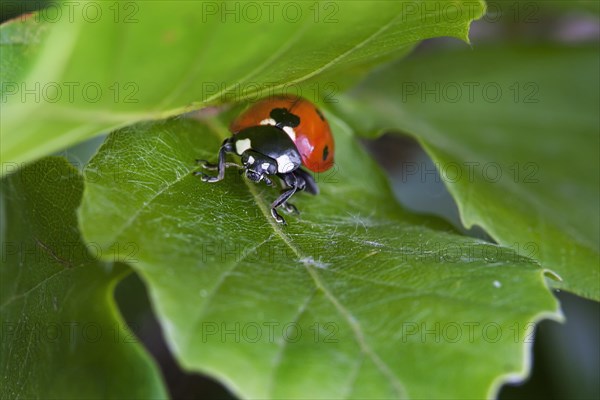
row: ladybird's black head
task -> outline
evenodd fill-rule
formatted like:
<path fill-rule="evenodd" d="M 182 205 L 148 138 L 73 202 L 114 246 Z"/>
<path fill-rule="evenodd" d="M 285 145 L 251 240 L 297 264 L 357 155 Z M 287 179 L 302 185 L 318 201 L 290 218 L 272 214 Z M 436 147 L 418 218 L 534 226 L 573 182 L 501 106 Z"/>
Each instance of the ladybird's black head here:
<path fill-rule="evenodd" d="M 246 171 L 246 176 L 251 180 L 255 182 L 259 182 L 264 179 L 266 175 L 275 175 L 277 172 L 277 163 L 272 159 L 259 153 L 252 151 L 245 151 L 241 157 L 241 161 Z"/>

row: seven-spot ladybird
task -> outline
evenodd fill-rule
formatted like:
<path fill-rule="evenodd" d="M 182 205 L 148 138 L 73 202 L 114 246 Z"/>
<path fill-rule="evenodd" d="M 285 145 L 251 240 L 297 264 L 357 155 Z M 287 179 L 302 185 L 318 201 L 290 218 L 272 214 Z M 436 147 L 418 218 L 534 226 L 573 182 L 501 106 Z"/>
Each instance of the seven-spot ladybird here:
<path fill-rule="evenodd" d="M 277 213 L 276 208 L 281 206 L 288 212 L 297 212 L 296 207 L 287 202 L 295 192 L 304 190 L 312 194 L 318 194 L 318 188 L 310 173 L 300 168 L 303 166 L 314 172 L 324 172 L 333 166 L 334 142 L 329 125 L 321 112 L 311 103 L 305 99 L 294 96 L 278 96 L 262 100 L 253 105 L 232 122 L 230 129 L 233 135 L 224 141 L 220 149 L 217 164 L 211 164 L 204 160 L 197 160 L 206 169 L 219 171 L 217 176 L 210 176 L 198 171 L 193 174 L 201 176 L 204 182 L 216 182 L 223 179 L 226 167 L 239 165 L 226 162 L 226 153 L 235 153 L 241 157 L 241 162 L 247 178 L 256 183 L 263 181 L 269 185 L 273 185 L 269 175 L 277 175 L 285 185 L 283 193 L 271 204 L 271 214 L 278 223 L 285 223 L 284 219 Z"/>

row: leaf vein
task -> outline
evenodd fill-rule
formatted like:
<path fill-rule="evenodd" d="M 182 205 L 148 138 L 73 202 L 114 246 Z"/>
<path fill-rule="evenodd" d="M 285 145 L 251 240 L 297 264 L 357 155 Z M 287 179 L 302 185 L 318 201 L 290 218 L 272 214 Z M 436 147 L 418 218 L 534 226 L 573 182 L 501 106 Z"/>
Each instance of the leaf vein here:
<path fill-rule="evenodd" d="M 228 276 L 232 275 L 235 271 L 249 255 L 271 240 L 274 236 L 274 234 L 270 234 L 266 239 L 249 249 L 239 260 L 235 260 L 228 269 L 223 272 L 209 293 L 204 302 L 203 306 L 199 311 L 197 315 L 192 322 L 188 338 L 185 342 L 191 347 L 194 336 L 195 328 L 201 320 L 204 315 L 206 314 L 211 303 L 214 299 L 218 291 L 222 287 Z"/>
<path fill-rule="evenodd" d="M 318 289 L 322 291 L 327 299 L 331 302 L 338 312 L 346 321 L 349 325 L 361 350 L 370 358 L 384 376 L 390 381 L 397 393 L 399 398 L 403 398 L 404 389 L 398 377 L 393 373 L 389 367 L 371 348 L 367 342 L 363 331 L 356 319 L 339 301 L 329 290 L 324 284 L 317 272 L 307 261 L 301 262 Z M 299 260 L 307 260 L 308 258 L 302 255 L 301 251 L 291 242 L 289 237 L 283 232 L 281 228 L 273 219 L 264 202 L 258 195 L 255 184 L 244 180 L 244 182 L 255 199 L 262 213 L 275 232 L 294 253 Z M 217 121 L 206 120 L 206 124 L 214 134 L 220 137 L 220 132 L 226 129 Z"/>
<path fill-rule="evenodd" d="M 288 341 L 284 339 L 278 351 L 273 359 L 272 370 L 268 384 L 268 388 L 267 393 L 269 393 L 268 398 L 274 398 L 275 381 L 277 369 L 280 365 L 283 360 L 284 353 L 287 348 Z M 296 314 L 293 319 L 291 323 L 294 324 L 298 322 L 300 318 L 305 312 L 317 292 L 318 288 L 315 287 L 302 304 L 298 309 Z"/>

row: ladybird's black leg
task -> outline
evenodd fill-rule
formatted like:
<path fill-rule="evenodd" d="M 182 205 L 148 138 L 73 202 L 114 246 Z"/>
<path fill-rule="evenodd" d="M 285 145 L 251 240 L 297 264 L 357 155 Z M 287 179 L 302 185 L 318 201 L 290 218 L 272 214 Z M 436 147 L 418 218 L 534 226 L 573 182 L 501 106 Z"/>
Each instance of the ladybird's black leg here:
<path fill-rule="evenodd" d="M 300 191 L 304 190 L 305 186 L 305 182 L 302 176 L 297 175 L 298 170 L 291 173 L 282 174 L 278 174 L 279 178 L 280 177 L 283 188 L 281 192 L 282 196 L 292 188 L 295 187 L 295 191 Z M 285 201 L 280 205 L 286 213 L 291 213 L 300 214 L 296 206 L 286 201 Z"/>
<path fill-rule="evenodd" d="M 302 191 L 306 189 L 306 182 L 304 177 L 297 173 L 301 170 L 297 170 L 290 174 L 285 174 L 282 178 L 286 185 L 290 186 L 295 186 L 297 191 Z M 299 211 L 295 205 L 286 201 L 280 206 L 288 213 L 300 214 Z"/>
<path fill-rule="evenodd" d="M 217 166 L 217 164 L 212 163 L 207 160 L 203 159 L 197 159 L 195 160 L 196 164 L 197 164 L 205 168 L 210 169 L 210 167 L 214 166 L 216 170 Z"/>
<path fill-rule="evenodd" d="M 286 202 L 282 204 L 282 208 L 288 213 L 300 214 L 299 211 L 295 205 L 290 203 L 286 201 Z"/>
<path fill-rule="evenodd" d="M 295 193 L 297 189 L 294 186 L 283 193 L 276 201 L 271 204 L 271 214 L 275 220 L 279 223 L 284 224 L 286 223 L 284 219 L 276 210 L 276 208 L 284 203 Z"/>
<path fill-rule="evenodd" d="M 201 167 L 205 169 L 214 171 L 218 170 L 218 164 L 212 163 L 207 160 L 201 159 L 195 159 L 196 163 L 200 165 Z M 244 168 L 243 167 L 236 163 L 232 162 L 226 162 L 225 165 L 226 168 L 233 167 L 240 169 Z"/>
<path fill-rule="evenodd" d="M 226 157 L 227 153 L 234 152 L 234 147 L 231 139 L 229 138 L 224 141 L 219 151 L 219 155 L 217 167 L 218 172 L 218 176 L 210 176 L 199 171 L 194 172 L 194 175 L 199 175 L 204 182 L 216 182 L 221 180 L 224 178 L 226 165 Z"/>
<path fill-rule="evenodd" d="M 299 188 L 300 181 L 293 173 L 283 174 L 281 176 L 284 180 L 290 187 L 279 196 L 271 205 L 271 213 L 274 219 L 279 223 L 285 224 L 285 220 L 277 213 L 276 208 L 280 206 L 284 205 L 286 208 L 290 206 L 296 208 L 292 205 L 287 205 L 287 200 L 291 198 Z"/>
<path fill-rule="evenodd" d="M 311 174 L 308 172 L 300 168 L 294 172 L 298 178 L 302 178 L 304 180 L 305 186 L 304 190 L 309 193 L 315 195 L 319 194 L 319 189 Z"/>

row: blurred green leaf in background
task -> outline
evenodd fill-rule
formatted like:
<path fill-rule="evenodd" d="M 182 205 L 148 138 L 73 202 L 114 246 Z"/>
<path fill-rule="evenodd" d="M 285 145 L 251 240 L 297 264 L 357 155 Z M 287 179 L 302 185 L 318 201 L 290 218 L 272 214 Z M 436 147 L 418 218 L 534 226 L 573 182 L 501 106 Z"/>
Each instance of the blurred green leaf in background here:
<path fill-rule="evenodd" d="M 57 3 L 26 20 L 16 19 L 2 26 L 2 94 L 3 116 L 1 123 L 3 147 L 0 154 L 5 162 L 26 162 L 117 127 L 146 119 L 158 119 L 213 104 L 259 98 L 276 92 L 295 92 L 308 97 L 333 99 L 343 87 L 340 75 L 350 68 L 366 67 L 405 53 L 421 40 L 444 35 L 467 39 L 469 22 L 483 14 L 483 2 L 470 0 L 452 2 L 454 7 L 423 15 L 422 9 L 440 9 L 439 1 L 399 2 L 380 1 L 323 2 L 300 1 L 261 3 L 195 1 L 111 2 L 77 2 L 61 6 Z M 43 37 L 36 33 L 44 29 Z"/>
<path fill-rule="evenodd" d="M 345 119 L 366 133 L 396 130 L 413 134 L 431 155 L 441 175 L 457 203 L 464 226 L 480 225 L 499 243 L 523 251 L 524 244 L 531 243 L 530 256 L 561 276 L 562 282 L 558 286 L 595 300 L 600 300 L 600 216 L 598 212 L 600 172 L 598 152 L 600 145 L 600 91 L 586 88 L 600 88 L 598 46 L 536 46 L 492 46 L 474 51 L 446 51 L 391 65 L 384 71 L 379 71 L 350 92 L 351 98 L 340 101 L 340 108 L 346 108 Z M 423 169 L 416 166 L 414 174 L 423 174 Z M 562 75 L 562 71 L 578 71 Z"/>

